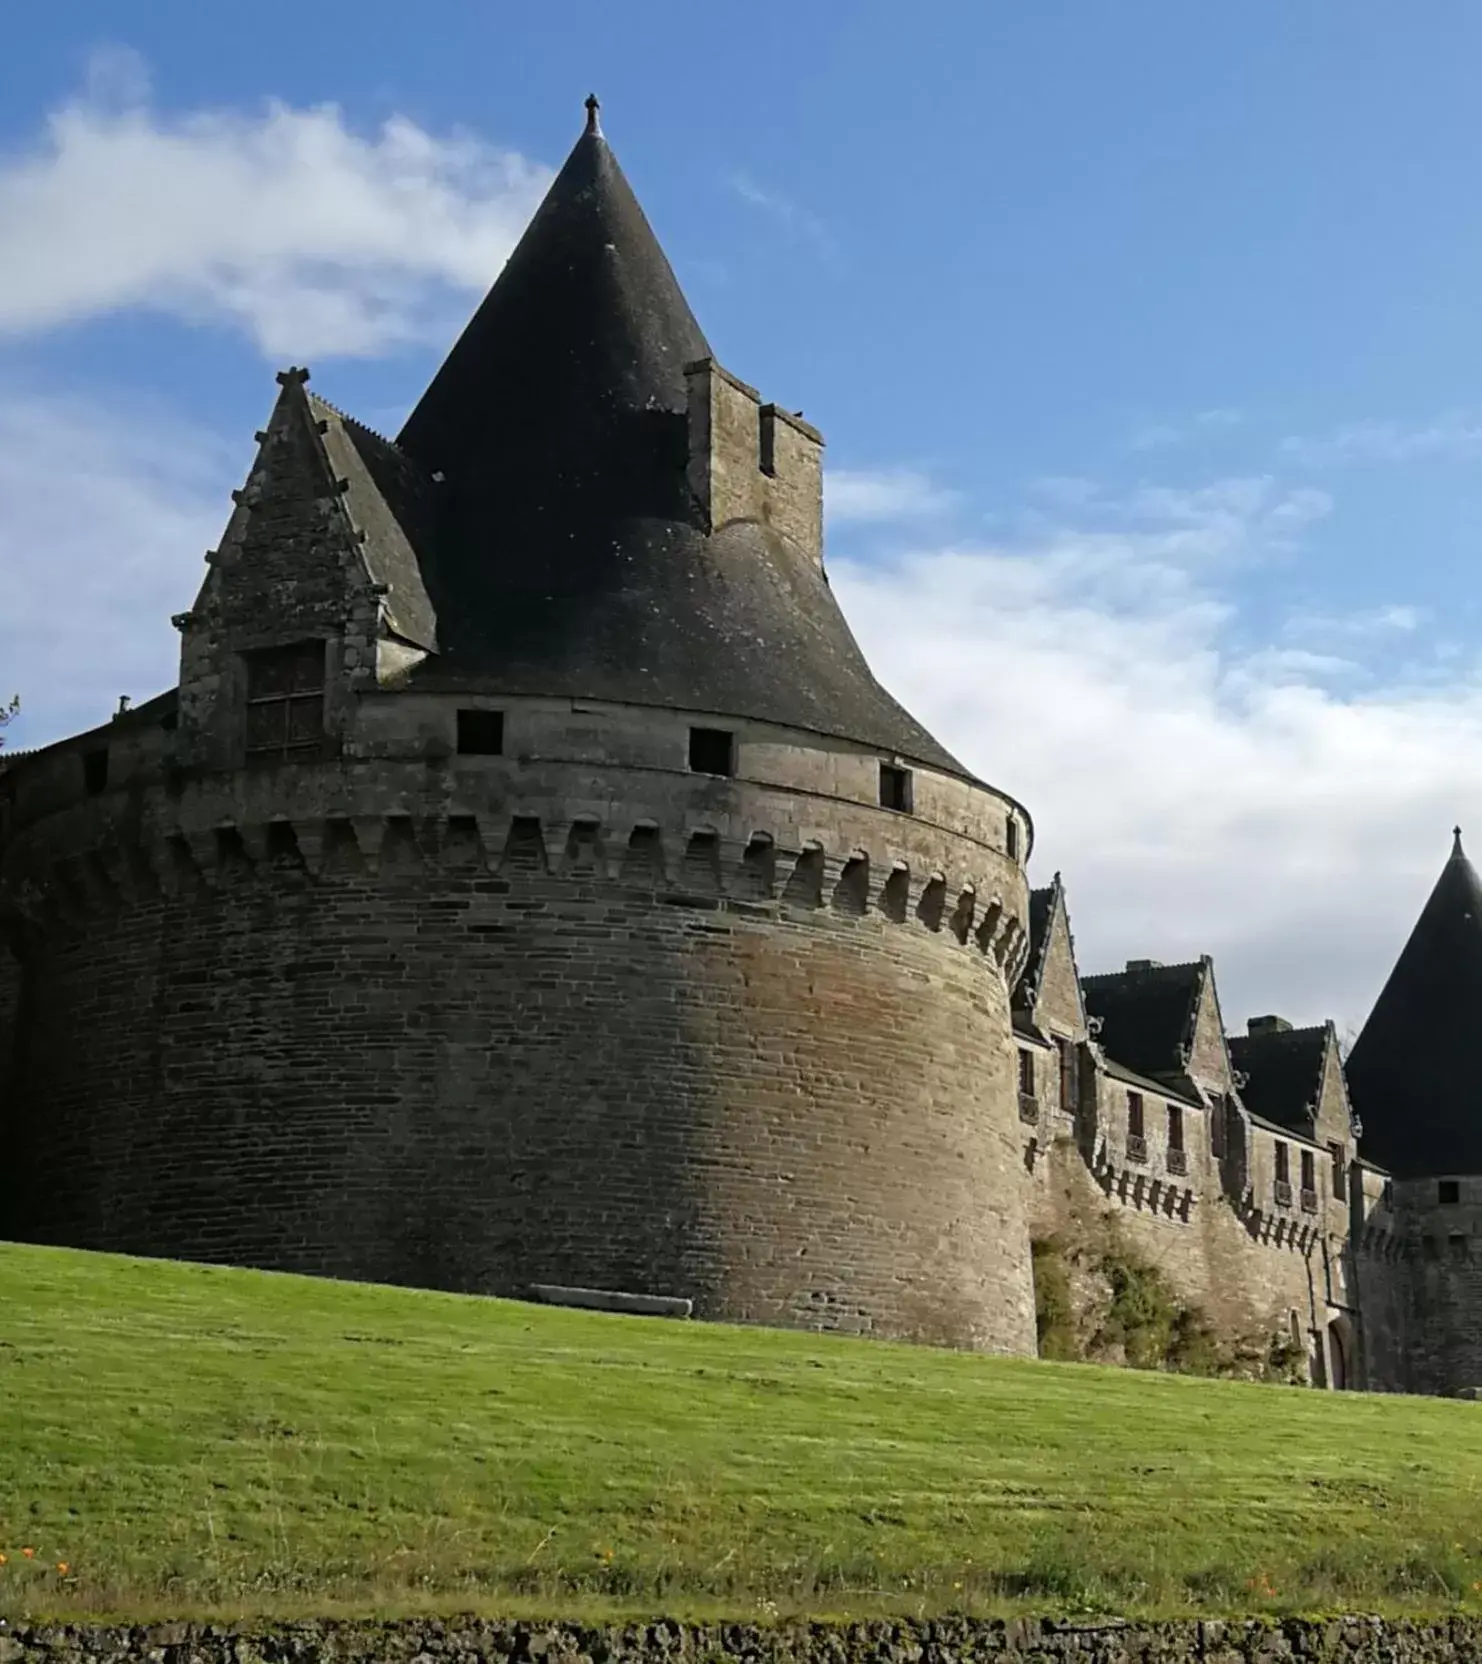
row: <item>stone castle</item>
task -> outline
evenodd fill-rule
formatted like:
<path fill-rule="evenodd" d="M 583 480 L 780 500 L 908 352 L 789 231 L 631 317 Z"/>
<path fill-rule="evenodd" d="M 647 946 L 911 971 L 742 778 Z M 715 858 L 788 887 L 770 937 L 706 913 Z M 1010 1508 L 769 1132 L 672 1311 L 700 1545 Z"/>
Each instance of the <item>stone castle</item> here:
<path fill-rule="evenodd" d="M 504 1295 L 594 1290 L 685 1300 L 698 1316 L 1033 1354 L 1044 1251 L 1114 1237 L 1226 1339 L 1280 1340 L 1325 1385 L 1454 1393 L 1482 1384 L 1482 1118 L 1469 1054 L 1482 1012 L 1482 887 L 1458 844 L 1345 1070 L 1332 1025 L 1298 1030 L 1271 1016 L 1228 1038 L 1210 961 L 1081 975 L 1061 881 L 1029 889 L 1030 814 L 947 752 L 875 682 L 831 594 L 823 558 L 820 433 L 717 364 L 588 104 L 585 130 L 513 255 L 393 443 L 346 417 L 289 370 L 193 607 L 181 614 L 179 687 L 90 731 L 7 761 L 0 780 L 0 1237 Z M 1086 1253 L 1063 1274 L 1092 1309 Z"/>

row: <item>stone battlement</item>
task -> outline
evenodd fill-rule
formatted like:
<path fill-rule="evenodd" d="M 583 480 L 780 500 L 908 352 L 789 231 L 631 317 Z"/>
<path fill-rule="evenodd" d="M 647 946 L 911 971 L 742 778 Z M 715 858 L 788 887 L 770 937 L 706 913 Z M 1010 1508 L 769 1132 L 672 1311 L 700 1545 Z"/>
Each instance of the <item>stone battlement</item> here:
<path fill-rule="evenodd" d="M 132 838 L 97 837 L 65 854 L 51 854 L 37 837 L 19 844 L 0 882 L 0 905 L 38 924 L 54 918 L 78 921 L 152 895 L 296 873 L 329 883 L 340 877 L 393 882 L 427 876 L 516 878 L 526 873 L 634 887 L 660 895 L 754 906 L 772 903 L 882 919 L 943 934 L 984 956 L 1012 985 L 1028 951 L 1028 935 L 1012 904 L 970 876 L 912 864 L 886 846 L 872 853 L 858 846 L 831 850 L 815 840 L 793 848 L 771 831 L 754 830 L 743 840 L 710 824 L 664 827 L 651 819 L 605 821 L 587 813 L 552 819 L 523 808 L 501 814 L 349 814 L 297 820 L 282 816 L 255 823 L 223 821 L 211 826 L 164 826 Z"/>

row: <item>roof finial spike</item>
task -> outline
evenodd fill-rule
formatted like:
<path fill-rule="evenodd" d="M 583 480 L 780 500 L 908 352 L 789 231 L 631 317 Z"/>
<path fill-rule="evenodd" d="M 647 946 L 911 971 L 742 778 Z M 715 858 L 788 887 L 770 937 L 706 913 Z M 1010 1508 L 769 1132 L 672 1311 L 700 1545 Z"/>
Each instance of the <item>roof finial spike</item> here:
<path fill-rule="evenodd" d="M 601 130 L 599 120 L 600 103 L 595 94 L 591 92 L 584 101 L 584 106 L 586 110 L 586 122 L 585 133 L 594 135 L 601 136 Z"/>
<path fill-rule="evenodd" d="M 1452 858 L 1457 859 L 1465 857 L 1462 845 L 1462 828 L 1457 824 L 1453 829 L 1454 844 L 1453 845 Z"/>

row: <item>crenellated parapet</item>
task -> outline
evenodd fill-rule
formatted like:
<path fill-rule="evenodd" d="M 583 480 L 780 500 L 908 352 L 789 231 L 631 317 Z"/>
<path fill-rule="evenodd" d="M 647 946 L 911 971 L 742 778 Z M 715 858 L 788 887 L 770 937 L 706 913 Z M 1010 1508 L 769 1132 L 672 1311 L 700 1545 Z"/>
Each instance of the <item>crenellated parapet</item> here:
<path fill-rule="evenodd" d="M 51 799 L 0 844 L 0 921 L 20 952 L 0 956 L 0 1026 L 25 1006 L 23 1068 L 0 1087 L 13 1173 L 10 1234 L 115 1249 L 522 1296 L 541 1283 L 690 1299 L 697 1315 L 1032 1351 L 1034 1319 L 1014 1092 L 1010 994 L 1028 951 L 1023 869 L 976 829 L 1002 827 L 994 798 L 962 802 L 957 824 L 815 790 L 589 757 L 521 755 L 484 758 L 343 758 L 235 772 L 131 775 L 95 794 Z"/>
<path fill-rule="evenodd" d="M 933 862 L 941 843 L 926 837 L 917 851 L 897 837 L 874 846 L 796 838 L 796 826 L 756 826 L 733 815 L 664 823 L 653 817 L 571 811 L 567 805 L 522 803 L 519 807 L 429 813 L 427 805 L 405 804 L 384 811 L 281 814 L 256 822 L 225 816 L 172 817 L 166 805 L 135 829 L 79 814 L 67 826 L 40 825 L 12 845 L 0 870 L 0 911 L 34 926 L 77 924 L 159 896 L 274 880 L 382 885 L 490 878 L 512 882 L 530 874 L 649 891 L 666 903 L 821 911 L 925 930 L 980 956 L 1012 987 L 1028 953 L 1028 939 L 1015 897 L 993 887 L 967 848 L 951 866 Z"/>

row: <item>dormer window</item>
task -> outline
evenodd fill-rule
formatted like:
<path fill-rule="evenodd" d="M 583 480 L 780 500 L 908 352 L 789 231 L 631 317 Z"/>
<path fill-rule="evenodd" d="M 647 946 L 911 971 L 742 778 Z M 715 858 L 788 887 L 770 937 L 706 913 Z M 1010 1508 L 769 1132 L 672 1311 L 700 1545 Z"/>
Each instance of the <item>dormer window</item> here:
<path fill-rule="evenodd" d="M 318 755 L 324 747 L 325 642 L 318 639 L 247 653 L 246 752 L 250 760 L 270 760 Z"/>
<path fill-rule="evenodd" d="M 880 767 L 879 790 L 879 800 L 882 807 L 909 814 L 912 808 L 912 776 L 909 770 L 898 766 L 882 763 Z"/>
<path fill-rule="evenodd" d="M 1346 1169 L 1347 1161 L 1345 1147 L 1339 1143 L 1330 1143 L 1328 1147 L 1331 1167 L 1332 1192 L 1334 1199 L 1343 1200 L 1347 1199 Z"/>
<path fill-rule="evenodd" d="M 694 772 L 733 777 L 735 771 L 735 754 L 734 733 L 729 730 L 694 727 L 689 730 L 689 768 Z"/>
<path fill-rule="evenodd" d="M 471 709 L 458 709 L 456 716 L 458 754 L 496 756 L 502 755 L 504 742 L 504 712 L 495 710 Z"/>

